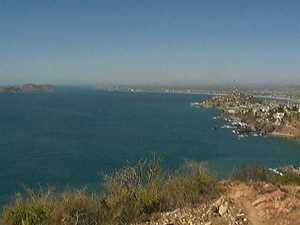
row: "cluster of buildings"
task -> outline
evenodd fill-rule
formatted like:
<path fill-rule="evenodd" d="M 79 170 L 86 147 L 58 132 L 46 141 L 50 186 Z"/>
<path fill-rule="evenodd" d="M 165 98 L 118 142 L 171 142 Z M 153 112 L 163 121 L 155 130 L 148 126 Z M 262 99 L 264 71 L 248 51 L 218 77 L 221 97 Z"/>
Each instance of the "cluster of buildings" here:
<path fill-rule="evenodd" d="M 239 121 L 247 123 L 250 128 L 264 134 L 270 133 L 280 128 L 284 127 L 299 126 L 295 128 L 300 130 L 300 104 L 295 104 L 286 102 L 282 102 L 260 99 L 254 97 L 249 95 L 245 95 L 235 90 L 232 94 L 228 95 L 220 96 L 216 96 L 209 100 L 200 103 L 200 106 L 205 107 L 216 107 L 222 110 L 224 116 Z"/>

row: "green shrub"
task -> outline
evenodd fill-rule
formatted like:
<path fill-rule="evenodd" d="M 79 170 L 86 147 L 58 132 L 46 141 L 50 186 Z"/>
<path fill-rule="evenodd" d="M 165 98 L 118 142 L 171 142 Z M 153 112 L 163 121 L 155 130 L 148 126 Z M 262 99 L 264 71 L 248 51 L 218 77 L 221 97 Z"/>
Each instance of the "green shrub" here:
<path fill-rule="evenodd" d="M 245 182 L 256 182 L 261 181 L 269 183 L 277 184 L 282 185 L 300 185 L 300 176 L 296 174 L 287 171 L 282 174 L 279 174 L 272 171 L 264 167 L 255 165 L 247 165 L 234 170 L 232 177 L 233 180 L 237 180 Z"/>
<path fill-rule="evenodd" d="M 300 184 L 300 176 L 295 174 L 287 173 L 282 176 L 278 177 L 278 181 L 280 184 L 289 185 L 294 185 L 299 186 Z"/>
<path fill-rule="evenodd" d="M 119 224 L 127 224 L 130 222 L 144 218 L 150 213 L 161 211 L 163 208 L 161 193 L 164 174 L 161 167 L 160 161 L 154 158 L 153 160 L 148 160 L 140 161 L 134 166 L 130 166 L 115 172 L 111 176 L 107 176 L 105 180 L 105 187 L 107 194 L 107 202 L 111 210 L 115 221 Z"/>
<path fill-rule="evenodd" d="M 264 167 L 256 165 L 245 165 L 247 166 L 242 166 L 234 170 L 233 173 L 232 177 L 235 181 L 236 180 L 247 182 L 255 182 L 262 181 L 266 182 L 275 183 L 277 182 L 277 175 L 273 172 Z"/>
<path fill-rule="evenodd" d="M 106 188 L 109 194 L 107 199 L 111 208 L 115 211 L 114 215 L 117 215 L 116 220 L 122 223 L 128 223 L 137 220 L 142 220 L 154 212 L 159 212 L 168 210 L 183 206 L 192 205 L 205 201 L 217 195 L 219 191 L 217 182 L 213 177 L 209 175 L 207 166 L 193 162 L 186 162 L 183 167 L 176 171 L 167 173 L 162 170 L 159 160 L 140 161 L 136 166 L 126 168 L 116 172 L 106 179 Z"/>
<path fill-rule="evenodd" d="M 48 208 L 41 204 L 32 202 L 33 203 L 18 203 L 15 205 L 11 207 L 7 208 L 3 216 L 3 224 L 8 225 L 46 225 L 50 217 L 50 211 Z"/>
<path fill-rule="evenodd" d="M 191 161 L 186 161 L 182 168 L 172 175 L 170 177 L 165 184 L 163 189 L 162 194 L 166 200 L 169 208 L 173 208 L 180 207 L 188 205 L 194 205 L 201 202 L 214 197 L 220 192 L 220 189 L 216 179 L 209 174 L 207 165 L 203 164 L 196 163 Z"/>
<path fill-rule="evenodd" d="M 25 200 L 19 200 L 4 210 L 0 224 L 7 225 L 69 225 L 73 224 L 80 225 L 122 225 L 147 220 L 154 213 L 174 209 L 178 207 L 191 206 L 211 199 L 217 196 L 220 190 L 216 180 L 208 173 L 208 169 L 205 165 L 192 162 L 186 162 L 183 167 L 176 171 L 166 172 L 162 170 L 160 161 L 154 158 L 153 160 L 146 160 L 138 162 L 135 166 L 126 167 L 113 173 L 109 176 L 105 177 L 104 187 L 105 190 L 103 194 L 94 195 L 81 191 L 58 194 L 51 194 L 47 193 L 35 195 L 31 193 Z"/>
<path fill-rule="evenodd" d="M 64 193 L 62 197 L 56 200 L 55 209 L 53 215 L 51 219 L 51 223 L 56 224 L 61 224 L 63 221 L 63 224 L 92 225 L 102 220 L 101 216 L 105 216 L 105 213 L 100 213 L 100 203 L 97 199 L 90 196 L 81 190 L 77 192 L 69 193 Z"/>

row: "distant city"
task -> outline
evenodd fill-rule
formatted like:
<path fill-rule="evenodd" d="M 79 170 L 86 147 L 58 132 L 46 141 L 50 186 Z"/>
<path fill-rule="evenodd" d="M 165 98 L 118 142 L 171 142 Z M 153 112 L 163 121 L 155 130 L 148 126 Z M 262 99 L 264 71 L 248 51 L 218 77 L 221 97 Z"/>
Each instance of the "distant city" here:
<path fill-rule="evenodd" d="M 173 85 L 97 85 L 97 90 L 111 91 L 132 92 L 152 92 L 159 93 L 182 94 L 197 94 L 220 95 L 226 95 L 231 94 L 233 90 L 238 89 L 245 94 L 252 95 L 257 97 L 276 98 L 286 100 L 300 101 L 300 85 L 294 85 L 284 86 L 276 85 L 272 86 L 264 85 L 240 85 L 232 86 L 226 85 L 222 86 L 206 85 L 201 86 L 177 85 L 171 86 Z"/>

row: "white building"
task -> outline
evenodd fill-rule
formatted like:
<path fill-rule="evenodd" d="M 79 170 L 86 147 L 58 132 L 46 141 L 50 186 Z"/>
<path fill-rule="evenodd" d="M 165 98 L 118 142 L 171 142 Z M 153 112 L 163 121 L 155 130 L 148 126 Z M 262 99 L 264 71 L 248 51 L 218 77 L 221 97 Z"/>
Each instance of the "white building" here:
<path fill-rule="evenodd" d="M 230 114 L 235 114 L 237 112 L 233 109 L 229 109 L 228 112 Z"/>
<path fill-rule="evenodd" d="M 285 114 L 286 113 L 280 112 L 278 112 L 273 115 L 273 116 L 275 119 L 280 121 L 284 118 Z"/>
<path fill-rule="evenodd" d="M 261 109 L 262 112 L 269 112 L 270 108 L 269 106 L 263 106 Z"/>

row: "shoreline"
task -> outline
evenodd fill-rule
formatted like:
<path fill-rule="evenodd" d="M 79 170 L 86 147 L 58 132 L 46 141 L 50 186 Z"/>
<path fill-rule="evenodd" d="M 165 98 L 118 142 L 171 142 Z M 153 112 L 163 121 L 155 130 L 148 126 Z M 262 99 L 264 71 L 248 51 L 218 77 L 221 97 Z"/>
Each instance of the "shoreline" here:
<path fill-rule="evenodd" d="M 240 137 L 251 135 L 256 136 L 265 136 L 284 137 L 297 140 L 300 140 L 300 105 L 287 103 L 288 104 L 269 100 L 270 101 L 258 99 L 254 96 L 245 95 L 235 91 L 231 95 L 221 96 L 214 96 L 205 101 L 196 103 L 191 103 L 191 107 L 216 108 L 220 110 L 220 115 L 225 121 L 230 123 L 234 128 L 233 133 L 237 134 Z"/>
<path fill-rule="evenodd" d="M 216 91 L 199 90 L 197 91 L 188 91 L 184 90 L 180 91 L 174 91 L 154 90 L 149 90 L 133 89 L 119 90 L 97 89 L 97 88 L 94 90 L 98 91 L 113 92 L 132 93 L 147 93 L 166 94 L 174 94 L 193 95 L 198 95 L 217 96 L 226 96 L 230 95 L 230 92 L 219 93 Z M 291 99 L 287 97 L 283 96 L 269 95 L 264 95 L 256 94 L 252 96 L 259 99 L 264 99 L 280 101 L 287 102 L 300 103 L 300 98 L 298 99 Z"/>

